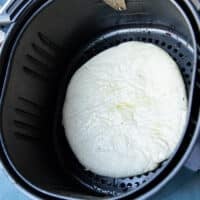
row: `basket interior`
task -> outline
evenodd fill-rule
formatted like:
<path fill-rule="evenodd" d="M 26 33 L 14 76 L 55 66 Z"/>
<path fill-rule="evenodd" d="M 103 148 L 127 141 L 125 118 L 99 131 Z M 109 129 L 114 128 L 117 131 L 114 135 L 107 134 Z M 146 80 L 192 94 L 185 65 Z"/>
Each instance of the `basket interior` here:
<path fill-rule="evenodd" d="M 194 52 L 194 40 L 191 29 L 186 18 L 173 1 L 162 2 L 158 0 L 147 1 L 127 0 L 128 11 L 116 12 L 100 1 L 80 0 L 74 0 L 69 2 L 65 0 L 57 0 L 46 5 L 25 25 L 21 32 L 16 35 L 17 40 L 13 42 L 13 50 L 10 56 L 5 90 L 3 94 L 2 113 L 2 119 L 1 126 L 5 150 L 13 167 L 27 183 L 55 195 L 72 196 L 83 198 L 94 198 L 125 194 L 130 191 L 136 192 L 150 183 L 159 175 L 166 165 L 164 162 L 157 170 L 140 176 L 121 179 L 115 179 L 98 176 L 89 172 L 85 172 L 76 160 L 68 147 L 61 124 L 61 111 L 67 84 L 76 69 L 90 58 L 105 49 L 127 41 L 141 41 L 153 43 L 166 50 L 176 61 L 184 78 L 189 99 L 192 99 L 191 92 L 193 88 L 191 86 L 194 81 L 193 75 L 196 70 Z M 191 138 L 191 134 L 186 134 L 187 138 Z"/>

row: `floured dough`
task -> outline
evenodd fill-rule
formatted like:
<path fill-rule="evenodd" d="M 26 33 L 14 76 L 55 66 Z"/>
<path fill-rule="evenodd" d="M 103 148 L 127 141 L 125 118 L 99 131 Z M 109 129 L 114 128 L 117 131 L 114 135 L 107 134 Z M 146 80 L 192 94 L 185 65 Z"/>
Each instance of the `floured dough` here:
<path fill-rule="evenodd" d="M 183 134 L 183 130 L 186 122 L 187 106 L 187 101 L 184 83 L 177 65 L 167 53 L 155 45 L 139 42 L 127 42 L 104 51 L 91 59 L 76 71 L 69 84 L 63 110 L 63 123 L 67 139 L 73 151 L 82 165 L 87 169 L 97 174 L 112 177 L 127 177 L 145 173 L 156 168 L 158 164 L 168 158 L 174 151 Z"/>

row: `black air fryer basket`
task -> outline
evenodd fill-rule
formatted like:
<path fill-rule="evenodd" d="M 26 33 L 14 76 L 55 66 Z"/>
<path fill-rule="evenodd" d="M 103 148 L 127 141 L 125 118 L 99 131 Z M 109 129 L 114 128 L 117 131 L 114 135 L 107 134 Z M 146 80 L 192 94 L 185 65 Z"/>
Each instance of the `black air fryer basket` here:
<path fill-rule="evenodd" d="M 197 10 L 198 2 L 194 0 L 194 4 L 187 0 L 126 0 L 127 10 L 115 10 L 100 0 L 19 0 L 15 0 L 5 6 L 0 22 L 6 30 L 7 38 L 3 46 L 0 59 L 1 75 L 0 83 L 2 87 L 0 107 L 1 120 L 0 125 L 0 156 L 6 169 L 19 186 L 34 195 L 44 199 L 107 199 L 111 198 L 120 199 L 146 198 L 160 189 L 164 184 L 170 180 L 185 162 L 198 140 L 199 127 L 200 89 L 198 61 L 198 47 L 200 27 Z M 84 169 L 74 156 L 64 136 L 64 130 L 61 123 L 62 119 L 62 108 L 68 83 L 74 72 L 89 59 L 101 51 L 127 41 L 141 41 L 156 44 L 168 52 L 179 65 L 186 87 L 188 99 L 188 118 L 184 135 L 176 151 L 169 160 L 164 162 L 154 171 L 138 176 L 118 179 L 100 176 Z"/>

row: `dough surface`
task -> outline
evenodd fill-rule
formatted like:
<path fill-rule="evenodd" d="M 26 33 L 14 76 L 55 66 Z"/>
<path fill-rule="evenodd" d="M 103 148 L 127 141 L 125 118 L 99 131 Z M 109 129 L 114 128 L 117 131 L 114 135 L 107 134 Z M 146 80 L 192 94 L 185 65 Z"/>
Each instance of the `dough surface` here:
<path fill-rule="evenodd" d="M 97 174 L 112 177 L 126 177 L 141 174 L 155 169 L 159 163 L 169 158 L 174 151 L 182 136 L 186 121 L 187 109 L 187 100 L 184 82 L 178 67 L 171 57 L 162 49 L 152 44 L 131 41 L 124 43 L 104 51 L 92 58 L 80 68 L 76 72 L 72 78 L 68 87 L 63 110 L 63 124 L 65 131 L 66 137 L 74 153 L 82 165 L 87 169 Z"/>

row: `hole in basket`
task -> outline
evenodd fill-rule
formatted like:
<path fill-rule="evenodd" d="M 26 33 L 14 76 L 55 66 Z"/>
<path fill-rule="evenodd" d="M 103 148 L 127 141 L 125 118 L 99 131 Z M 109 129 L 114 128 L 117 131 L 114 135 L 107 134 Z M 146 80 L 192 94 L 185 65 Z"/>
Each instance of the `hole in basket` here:
<path fill-rule="evenodd" d="M 168 45 L 167 47 L 168 49 L 172 49 L 172 45 Z"/>
<path fill-rule="evenodd" d="M 179 55 L 180 59 L 181 58 L 184 56 L 181 52 Z"/>
<path fill-rule="evenodd" d="M 121 41 L 117 40 L 115 42 L 116 45 L 120 44 L 120 42 Z"/>
<path fill-rule="evenodd" d="M 131 180 L 135 177 L 129 177 L 130 181 Z"/>
<path fill-rule="evenodd" d="M 121 188 L 125 188 L 126 184 L 125 186 L 125 183 L 121 183 L 120 186 Z"/>
<path fill-rule="evenodd" d="M 127 186 L 127 187 L 131 188 L 129 187 L 132 187 L 132 183 L 128 183 Z"/>
<path fill-rule="evenodd" d="M 149 37 L 148 42 L 152 43 L 152 38 L 150 38 Z"/>
<path fill-rule="evenodd" d="M 139 182 L 135 182 L 135 186 L 137 187 L 141 184 Z"/>
<path fill-rule="evenodd" d="M 184 73 L 186 71 L 185 68 L 183 68 L 180 70 Z"/>
<path fill-rule="evenodd" d="M 123 42 L 127 42 L 128 41 L 125 37 L 123 40 Z"/>
<path fill-rule="evenodd" d="M 142 183 L 146 183 L 146 180 L 143 180 Z"/>
<path fill-rule="evenodd" d="M 146 40 L 146 38 L 143 37 L 142 40 L 144 43 Z"/>
<path fill-rule="evenodd" d="M 185 74 L 185 77 L 188 78 L 190 77 L 189 74 Z"/>
<path fill-rule="evenodd" d="M 132 36 L 130 39 L 129 37 L 129 41 L 133 41 L 133 40 Z"/>
<path fill-rule="evenodd" d="M 186 66 L 187 64 L 187 66 L 191 66 L 191 62 L 187 62 Z"/>
<path fill-rule="evenodd" d="M 155 44 L 159 44 L 159 40 L 155 40 Z"/>
<path fill-rule="evenodd" d="M 149 175 L 149 172 L 147 172 L 142 175 L 147 176 Z"/>
<path fill-rule="evenodd" d="M 178 52 L 178 49 L 174 49 L 173 52 L 176 53 Z"/>
<path fill-rule="evenodd" d="M 162 46 L 164 47 L 166 44 L 165 42 L 162 42 L 161 45 Z"/>

